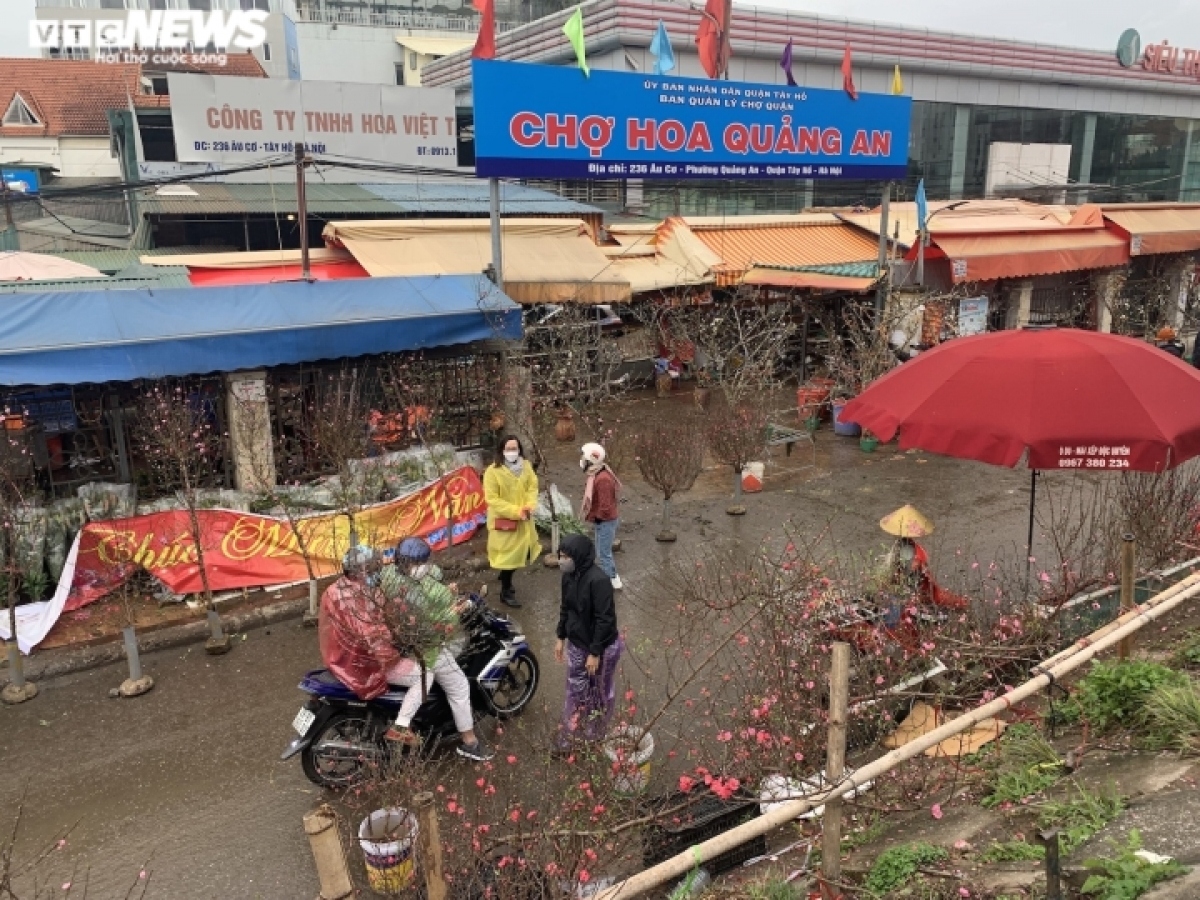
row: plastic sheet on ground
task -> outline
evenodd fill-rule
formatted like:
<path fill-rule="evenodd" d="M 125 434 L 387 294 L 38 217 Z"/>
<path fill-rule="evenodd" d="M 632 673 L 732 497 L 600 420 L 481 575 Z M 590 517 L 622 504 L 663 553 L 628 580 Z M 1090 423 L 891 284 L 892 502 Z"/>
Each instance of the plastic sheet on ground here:
<path fill-rule="evenodd" d="M 88 520 L 93 521 L 130 517 L 136 513 L 136 490 L 133 484 L 118 484 L 99 482 L 93 482 L 80 486 L 77 490 L 77 496 L 83 501 Z"/>
<path fill-rule="evenodd" d="M 77 533 L 65 562 L 61 579 L 53 596 L 48 600 L 18 606 L 16 610 L 17 626 L 17 643 L 21 652 L 27 655 L 49 632 L 61 614 L 71 587 L 78 555 L 81 533 Z M 5 609 L 0 616 L 0 639 L 11 640 L 9 613 Z"/>
<path fill-rule="evenodd" d="M 575 517 L 571 501 L 552 484 L 549 489 L 539 492 L 537 505 L 532 513 L 536 527 L 544 533 L 550 533 L 552 521 L 556 515 L 561 534 L 584 533 L 585 529 L 583 523 Z M 551 497 L 553 501 L 553 517 L 551 509 Z"/>
<path fill-rule="evenodd" d="M 961 757 L 977 752 L 980 748 L 997 739 L 1007 727 L 1004 721 L 989 717 L 977 724 L 971 729 L 950 738 L 926 750 L 925 756 Z M 902 746 L 932 731 L 954 718 L 922 701 L 918 701 L 912 707 L 909 714 L 896 730 L 882 739 L 882 746 L 892 749 Z"/>

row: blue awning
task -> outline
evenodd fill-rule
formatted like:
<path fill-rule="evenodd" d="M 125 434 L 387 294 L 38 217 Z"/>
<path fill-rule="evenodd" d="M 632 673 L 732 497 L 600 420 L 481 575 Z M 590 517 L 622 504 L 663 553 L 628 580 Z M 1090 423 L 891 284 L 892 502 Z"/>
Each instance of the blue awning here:
<path fill-rule="evenodd" d="M 42 385 L 116 381 L 227 371 L 379 353 L 416 350 L 498 338 L 519 339 L 521 332 L 520 308 L 483 276 L 461 275 L 363 279 L 163 290 L 81 291 L 0 295 L 0 385 Z"/>

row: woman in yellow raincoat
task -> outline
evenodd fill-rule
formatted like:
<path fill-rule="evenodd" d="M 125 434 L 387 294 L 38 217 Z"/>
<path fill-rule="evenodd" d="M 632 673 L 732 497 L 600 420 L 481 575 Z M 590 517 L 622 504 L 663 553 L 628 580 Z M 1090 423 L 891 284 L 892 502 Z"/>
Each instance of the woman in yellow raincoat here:
<path fill-rule="evenodd" d="M 537 503 L 538 481 L 531 464 L 525 459 L 520 441 L 514 437 L 509 437 L 500 445 L 495 462 L 484 471 L 483 485 L 488 511 L 488 554 L 490 567 L 500 572 L 501 599 L 506 605 L 516 608 L 521 606 L 513 587 L 513 572 L 534 562 L 542 554 L 532 514 Z"/>

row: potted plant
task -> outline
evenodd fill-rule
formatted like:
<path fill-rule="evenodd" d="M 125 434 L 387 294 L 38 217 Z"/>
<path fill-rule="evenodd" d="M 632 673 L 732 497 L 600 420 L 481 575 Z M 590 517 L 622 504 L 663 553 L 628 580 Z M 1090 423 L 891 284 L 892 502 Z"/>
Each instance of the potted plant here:
<path fill-rule="evenodd" d="M 860 440 L 860 449 L 866 453 L 873 453 L 877 447 L 880 440 L 868 430 L 864 430 L 861 435 Z"/>
<path fill-rule="evenodd" d="M 570 442 L 575 440 L 576 436 L 576 429 L 573 412 L 569 406 L 563 406 L 558 411 L 557 418 L 554 431 L 556 439 L 560 442 Z"/>

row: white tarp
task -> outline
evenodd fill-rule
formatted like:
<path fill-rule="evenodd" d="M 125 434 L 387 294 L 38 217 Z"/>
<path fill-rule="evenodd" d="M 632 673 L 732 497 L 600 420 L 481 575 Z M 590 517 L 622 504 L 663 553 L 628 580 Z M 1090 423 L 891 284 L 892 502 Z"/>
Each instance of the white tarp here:
<path fill-rule="evenodd" d="M 60 617 L 72 585 L 80 543 L 81 533 L 76 533 L 55 592 L 49 600 L 25 604 L 17 607 L 17 643 L 21 652 L 27 655 L 47 634 Z M 0 639 L 7 640 L 11 638 L 9 611 L 3 608 L 0 612 Z"/>
<path fill-rule="evenodd" d="M 169 73 L 168 78 L 177 159 L 181 162 L 211 162 L 239 164 L 292 154 L 295 141 L 304 142 L 311 154 L 444 169 L 457 168 L 457 146 L 454 90 L 447 88 L 429 88 Z"/>

